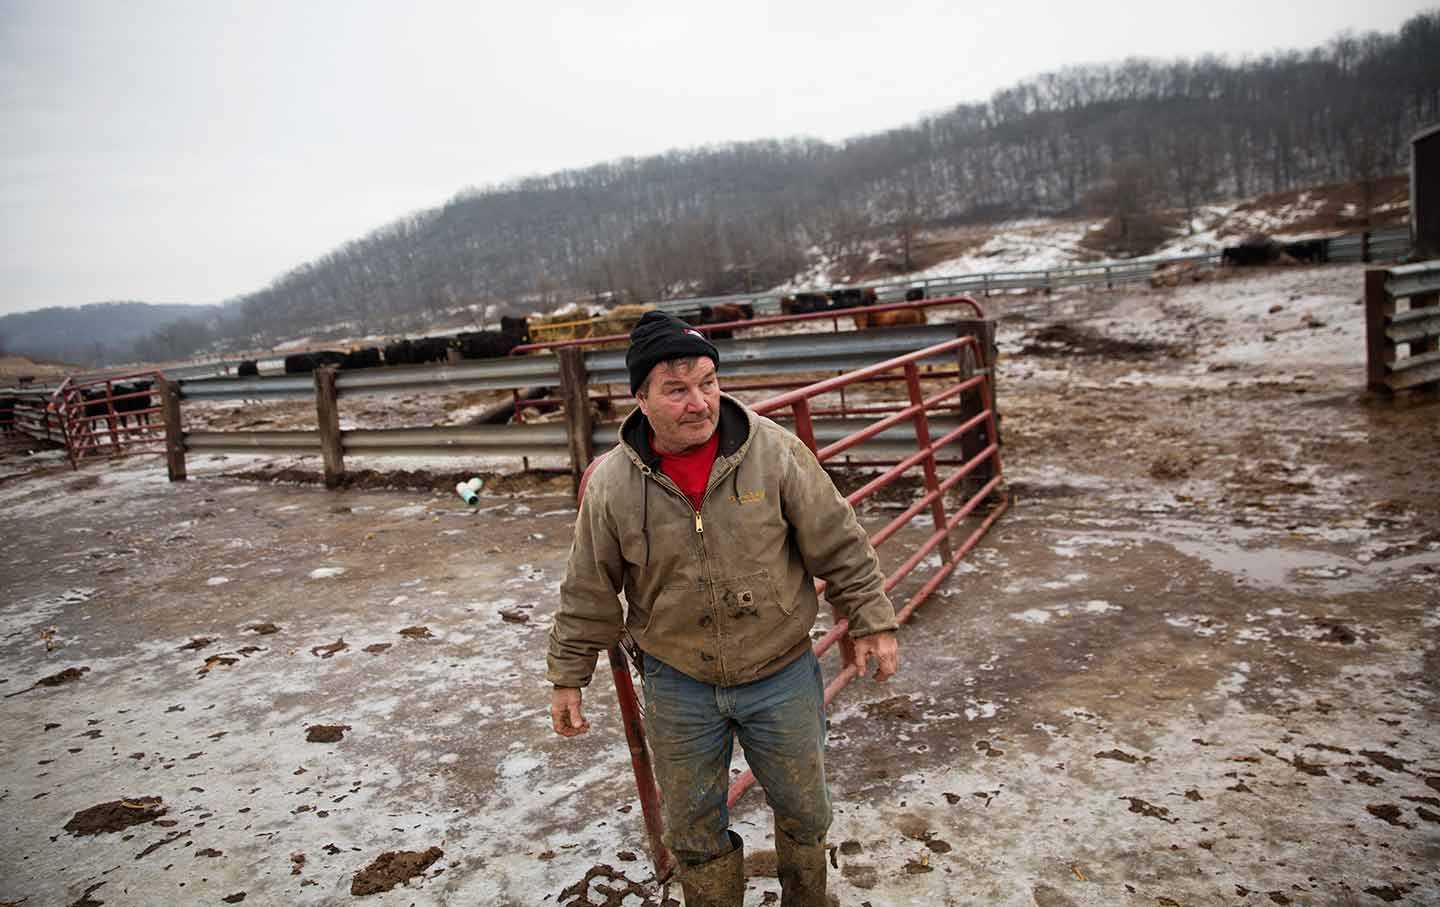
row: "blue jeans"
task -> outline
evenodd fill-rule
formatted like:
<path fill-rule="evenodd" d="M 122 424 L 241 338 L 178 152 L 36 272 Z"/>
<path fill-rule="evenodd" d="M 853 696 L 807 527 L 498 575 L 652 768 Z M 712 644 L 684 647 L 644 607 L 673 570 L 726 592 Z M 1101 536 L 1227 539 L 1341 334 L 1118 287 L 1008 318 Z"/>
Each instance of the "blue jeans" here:
<path fill-rule="evenodd" d="M 647 736 L 663 801 L 667 846 L 683 865 L 697 865 L 731 852 L 727 798 L 734 738 L 738 736 L 748 762 L 773 809 L 776 834 L 785 834 L 802 846 L 820 844 L 831 822 L 831 804 L 826 784 L 823 754 L 826 733 L 821 670 L 815 655 L 808 649 L 800 659 L 768 678 L 729 688 L 700 682 L 646 654 L 642 656 Z"/>

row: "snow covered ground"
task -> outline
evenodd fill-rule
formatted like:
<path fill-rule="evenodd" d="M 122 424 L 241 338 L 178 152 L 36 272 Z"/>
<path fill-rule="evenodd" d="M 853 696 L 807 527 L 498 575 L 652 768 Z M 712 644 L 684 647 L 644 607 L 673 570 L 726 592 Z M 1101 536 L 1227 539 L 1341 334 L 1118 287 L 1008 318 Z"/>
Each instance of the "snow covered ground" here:
<path fill-rule="evenodd" d="M 1421 398 L 1385 403 L 1364 397 L 1360 267 L 1284 268 L 1181 287 L 985 299 L 1000 325 L 999 399 L 1011 510 L 903 632 L 903 672 L 883 688 L 863 682 L 844 691 L 829 715 L 835 890 L 844 904 L 1034 907 L 1430 903 L 1440 902 L 1440 694 L 1435 667 L 1440 626 L 1440 403 Z M 157 457 L 71 472 L 59 457 L 9 448 L 0 464 L 0 763 L 0 902 L 139 904 L 346 904 L 355 876 L 382 854 L 438 847 L 444 855 L 396 889 L 364 897 L 376 904 L 660 905 L 605 664 L 587 696 L 592 734 L 565 742 L 548 731 L 542 655 L 575 514 L 565 486 L 522 495 L 487 487 L 475 509 L 448 492 L 323 489 L 234 478 L 261 465 L 257 458 L 192 458 L 190 483 L 169 485 Z M 64 827 L 90 806 L 160 796 L 167 812 L 121 831 L 77 836 Z M 348 413 L 363 424 L 427 424 L 446 415 L 418 394 Z M 773 847 L 767 809 L 757 791 L 737 805 L 734 824 L 753 854 Z M 479 460 L 376 460 L 377 469 L 484 469 Z M 746 905 L 770 904 L 779 887 L 758 859 Z M 87 669 L 75 679 L 20 692 L 66 668 Z M 880 553 L 889 565 L 903 557 L 907 530 Z M 216 418 L 293 417 L 231 407 Z M 318 470 L 315 460 L 285 459 L 273 467 Z M 894 512 L 861 508 L 871 525 Z M 481 404 L 454 399 L 452 417 Z"/>

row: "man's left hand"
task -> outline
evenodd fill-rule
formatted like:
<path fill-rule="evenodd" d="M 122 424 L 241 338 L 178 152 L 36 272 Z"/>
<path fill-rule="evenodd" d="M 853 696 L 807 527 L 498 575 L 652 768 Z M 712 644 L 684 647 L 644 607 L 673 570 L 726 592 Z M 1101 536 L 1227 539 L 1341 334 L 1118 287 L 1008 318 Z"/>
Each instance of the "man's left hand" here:
<path fill-rule="evenodd" d="M 875 680 L 882 682 L 887 680 L 898 671 L 899 664 L 897 639 L 893 631 L 884 631 L 853 639 L 855 660 L 859 675 L 866 676 L 869 659 L 873 657 L 876 663 Z"/>

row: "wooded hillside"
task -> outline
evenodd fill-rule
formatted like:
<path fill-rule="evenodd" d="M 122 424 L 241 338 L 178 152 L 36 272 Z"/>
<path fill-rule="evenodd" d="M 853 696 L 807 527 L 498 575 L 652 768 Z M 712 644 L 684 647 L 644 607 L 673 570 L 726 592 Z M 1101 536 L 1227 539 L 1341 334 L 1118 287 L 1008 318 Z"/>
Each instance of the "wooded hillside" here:
<path fill-rule="evenodd" d="M 1326 183 L 1359 181 L 1363 187 L 1408 167 L 1408 137 L 1440 120 L 1440 11 L 1411 18 L 1396 34 L 1342 35 L 1323 47 L 1236 62 L 1215 58 L 1169 62 L 1141 60 L 1061 69 L 910 125 L 833 144 L 801 138 L 675 151 L 463 191 L 445 205 L 398 219 L 280 277 L 265 288 L 233 301 L 234 310 L 203 328 L 230 347 L 258 347 L 323 326 L 345 323 L 353 333 L 415 330 L 459 304 L 496 303 L 518 313 L 584 297 L 635 301 L 766 288 L 791 278 L 818 252 L 844 259 L 880 237 L 893 244 L 903 264 L 915 235 L 925 227 L 1004 217 L 1192 208 L 1203 202 Z M 150 348 L 181 356 L 180 338 L 152 337 Z M 1131 236 L 1124 250 L 1137 255 L 1160 233 Z"/>

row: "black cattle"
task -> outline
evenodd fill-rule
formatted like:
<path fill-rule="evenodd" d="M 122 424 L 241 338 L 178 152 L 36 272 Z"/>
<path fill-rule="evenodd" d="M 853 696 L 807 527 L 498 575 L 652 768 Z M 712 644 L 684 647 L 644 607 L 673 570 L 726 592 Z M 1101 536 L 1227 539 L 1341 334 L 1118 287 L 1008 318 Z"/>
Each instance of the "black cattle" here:
<path fill-rule="evenodd" d="M 0 433 L 7 435 L 12 434 L 16 431 L 15 422 L 15 408 L 19 398 L 12 396 L 0 397 Z"/>
<path fill-rule="evenodd" d="M 525 342 L 525 337 L 503 331 L 462 332 L 457 338 L 457 347 L 464 359 L 487 359 L 507 356 L 513 348 Z"/>
<path fill-rule="evenodd" d="M 133 413 L 137 424 L 149 424 L 151 414 L 143 411 L 153 408 L 152 392 L 154 383 L 151 379 L 115 384 L 113 405 L 120 418 L 120 425 L 125 426 Z"/>
<path fill-rule="evenodd" d="M 907 302 L 919 301 L 925 299 L 925 289 L 922 287 L 912 287 L 907 289 L 904 297 Z"/>
<path fill-rule="evenodd" d="M 239 364 L 237 373 L 239 377 L 259 377 L 258 365 L 257 361 L 253 360 L 242 360 Z"/>
<path fill-rule="evenodd" d="M 1222 250 L 1222 265 L 1233 266 L 1255 266 L 1271 263 L 1278 258 L 1281 250 L 1279 245 L 1264 235 L 1257 234 L 1246 237 L 1238 246 L 1227 247 Z"/>
<path fill-rule="evenodd" d="M 501 316 L 501 332 L 521 339 L 519 343 L 530 343 L 528 320 L 524 317 Z"/>
<path fill-rule="evenodd" d="M 735 320 L 729 310 L 734 307 L 723 305 L 712 306 L 708 305 L 700 305 L 698 312 L 698 318 L 693 322 L 702 325 L 725 323 Z M 706 336 L 712 340 L 721 339 L 733 339 L 733 330 L 717 330 L 705 332 Z"/>
<path fill-rule="evenodd" d="M 103 431 L 115 429 L 115 417 L 118 413 L 117 401 L 110 400 L 110 394 L 103 388 L 81 388 L 79 392 L 82 400 L 84 417 L 80 430 L 84 434 L 92 434 Z"/>
<path fill-rule="evenodd" d="M 285 374 L 303 374 L 313 372 L 316 368 L 342 366 L 347 354 L 336 351 L 325 350 L 312 352 L 287 355 L 285 359 Z"/>
<path fill-rule="evenodd" d="M 376 367 L 382 365 L 381 352 L 379 348 L 373 347 L 366 347 L 352 350 L 344 355 L 340 368 L 347 370 L 352 369 Z"/>
<path fill-rule="evenodd" d="M 866 305 L 864 292 L 859 288 L 845 289 L 833 291 L 830 295 L 832 309 L 848 309 Z"/>
<path fill-rule="evenodd" d="M 284 369 L 286 374 L 303 374 L 313 372 L 317 365 L 315 357 L 308 353 L 288 354 L 284 361 Z"/>
<path fill-rule="evenodd" d="M 411 342 L 407 338 L 387 344 L 383 349 L 383 357 L 385 365 L 396 365 L 411 364 Z"/>
<path fill-rule="evenodd" d="M 1288 243 L 1283 246 L 1283 253 L 1299 262 L 1322 263 L 1328 261 L 1328 242 L 1323 239 L 1308 239 Z"/>
<path fill-rule="evenodd" d="M 782 298 L 782 310 L 787 314 L 807 314 L 826 311 L 831 308 L 831 301 L 829 295 L 817 293 L 798 293 L 791 297 Z"/>
<path fill-rule="evenodd" d="M 413 340 L 404 339 L 388 345 L 384 348 L 384 360 L 386 365 L 404 365 L 446 361 L 453 342 L 451 338 L 441 337 L 426 337 Z"/>

